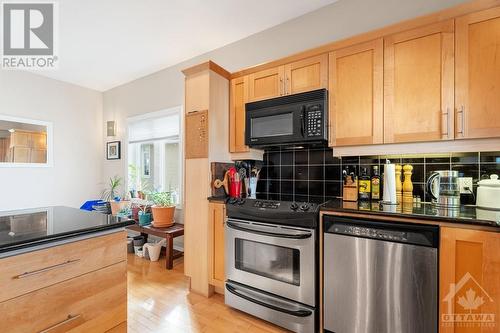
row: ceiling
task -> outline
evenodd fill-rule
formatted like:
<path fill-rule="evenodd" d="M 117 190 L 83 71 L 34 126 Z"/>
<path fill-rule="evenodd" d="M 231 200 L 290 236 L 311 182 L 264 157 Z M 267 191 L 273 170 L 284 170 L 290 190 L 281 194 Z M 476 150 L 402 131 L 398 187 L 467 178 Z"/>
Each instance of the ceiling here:
<path fill-rule="evenodd" d="M 337 0 L 140 0 L 65 0 L 59 2 L 59 69 L 54 71 L 36 72 L 42 75 L 101 91 L 120 85 L 236 41 L 334 2 Z"/>

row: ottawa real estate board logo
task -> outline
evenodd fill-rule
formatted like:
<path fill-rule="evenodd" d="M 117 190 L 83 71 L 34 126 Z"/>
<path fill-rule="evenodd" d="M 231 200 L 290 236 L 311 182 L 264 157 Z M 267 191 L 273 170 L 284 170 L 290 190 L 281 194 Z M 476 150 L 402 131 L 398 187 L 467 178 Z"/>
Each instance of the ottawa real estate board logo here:
<path fill-rule="evenodd" d="M 470 329 L 474 328 L 479 329 L 486 329 L 489 333 L 489 329 L 496 330 L 496 324 L 495 312 L 496 306 L 495 302 L 489 294 L 468 271 L 456 284 L 450 284 L 449 291 L 442 301 L 443 308 L 441 321 L 443 326 L 460 327 Z"/>
<path fill-rule="evenodd" d="M 48 70 L 56 68 L 58 60 L 57 51 L 57 5 L 53 2 L 36 2 L 38 1 L 26 2 L 2 1 L 1 4 L 2 51 L 1 56 L 1 65 L 2 69 Z"/>

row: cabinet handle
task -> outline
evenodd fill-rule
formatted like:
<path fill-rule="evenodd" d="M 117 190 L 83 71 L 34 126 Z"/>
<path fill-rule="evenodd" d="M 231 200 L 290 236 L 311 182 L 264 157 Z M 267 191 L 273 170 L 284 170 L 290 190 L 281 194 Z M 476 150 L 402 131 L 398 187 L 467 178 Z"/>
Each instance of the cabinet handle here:
<path fill-rule="evenodd" d="M 68 315 L 66 319 L 50 327 L 39 332 L 40 333 L 47 333 L 66 324 L 71 322 L 81 317 L 81 314 L 79 314 L 74 316 Z"/>
<path fill-rule="evenodd" d="M 19 279 L 24 278 L 35 275 L 45 272 L 62 267 L 78 262 L 81 259 L 76 259 L 72 260 L 69 260 L 65 262 L 51 266 L 47 267 L 37 270 L 23 273 L 14 277 L 14 279 Z"/>
<path fill-rule="evenodd" d="M 463 137 L 464 133 L 464 115 L 465 109 L 463 104 L 457 112 L 457 117 L 459 113 L 461 115 L 460 128 L 460 129 L 457 133 L 462 135 Z"/>
<path fill-rule="evenodd" d="M 449 114 L 449 108 L 447 107 L 445 112 L 442 115 L 445 117 L 446 121 L 446 133 L 443 133 L 443 136 L 446 136 L 446 138 L 449 138 L 449 129 L 450 125 Z"/>

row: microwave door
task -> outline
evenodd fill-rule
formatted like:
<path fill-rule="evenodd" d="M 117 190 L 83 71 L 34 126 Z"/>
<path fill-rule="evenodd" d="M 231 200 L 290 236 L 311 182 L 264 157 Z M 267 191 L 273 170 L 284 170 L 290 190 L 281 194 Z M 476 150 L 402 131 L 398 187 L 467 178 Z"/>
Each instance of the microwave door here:
<path fill-rule="evenodd" d="M 263 109 L 251 111 L 247 111 L 247 135 L 246 140 L 248 145 L 258 145 L 279 144 L 291 142 L 302 142 L 304 130 L 303 126 L 301 106 L 296 106 L 285 109 L 281 108 L 272 110 Z"/>

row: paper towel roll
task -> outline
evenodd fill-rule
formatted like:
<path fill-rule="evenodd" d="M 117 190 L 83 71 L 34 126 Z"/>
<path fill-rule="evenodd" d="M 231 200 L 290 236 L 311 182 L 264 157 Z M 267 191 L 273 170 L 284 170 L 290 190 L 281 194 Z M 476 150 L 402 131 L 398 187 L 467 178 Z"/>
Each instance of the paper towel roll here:
<path fill-rule="evenodd" d="M 383 190 L 383 202 L 387 204 L 397 204 L 396 197 L 396 189 L 395 168 L 395 164 L 386 163 L 384 166 Z"/>

